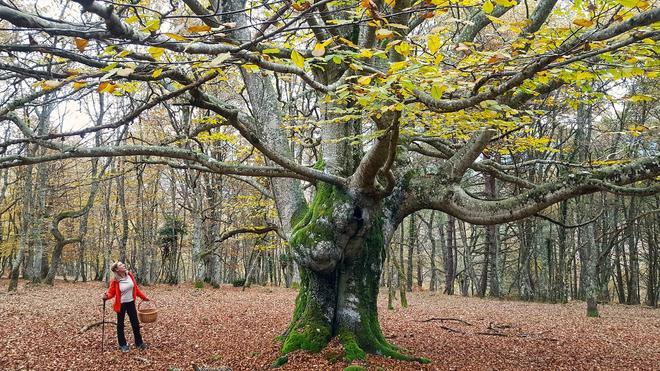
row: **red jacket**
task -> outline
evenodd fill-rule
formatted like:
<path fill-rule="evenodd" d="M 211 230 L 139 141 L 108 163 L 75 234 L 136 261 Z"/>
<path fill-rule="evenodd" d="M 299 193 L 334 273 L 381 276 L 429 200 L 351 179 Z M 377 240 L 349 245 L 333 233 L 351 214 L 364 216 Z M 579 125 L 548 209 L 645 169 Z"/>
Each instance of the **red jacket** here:
<path fill-rule="evenodd" d="M 119 313 L 121 309 L 121 297 L 119 285 L 119 282 L 113 278 L 110 282 L 110 285 L 107 292 L 107 299 L 110 299 L 116 296 L 113 306 L 115 312 Z M 133 293 L 133 300 L 135 301 L 137 296 L 144 300 L 149 300 L 146 295 L 143 294 L 139 288 L 133 276 L 130 272 L 127 272 L 128 276 L 130 277 L 133 282 L 134 286 Z"/>

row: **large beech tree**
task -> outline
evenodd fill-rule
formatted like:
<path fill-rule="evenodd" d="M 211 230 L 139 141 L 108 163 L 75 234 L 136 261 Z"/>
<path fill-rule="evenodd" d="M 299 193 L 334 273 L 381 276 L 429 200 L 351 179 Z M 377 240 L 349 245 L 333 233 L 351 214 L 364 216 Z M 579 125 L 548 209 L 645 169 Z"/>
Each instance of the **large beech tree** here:
<path fill-rule="evenodd" d="M 531 127 L 544 121 L 540 102 L 558 98 L 573 102 L 588 100 L 595 82 L 657 75 L 656 45 L 660 10 L 641 0 L 598 0 L 572 3 L 552 0 L 518 3 L 514 0 L 424 0 L 319 0 L 247 2 L 243 0 L 181 0 L 37 2 L 14 0 L 0 0 L 0 22 L 3 30 L 0 39 L 0 69 L 5 90 L 0 119 L 14 127 L 1 145 L 0 169 L 72 158 L 134 156 L 161 164 L 241 177 L 267 179 L 279 214 L 280 230 L 289 240 L 303 280 L 289 328 L 283 334 L 282 355 L 297 349 L 318 351 L 337 335 L 351 360 L 375 353 L 397 358 L 423 361 L 387 342 L 379 326 L 376 301 L 386 248 L 404 217 L 422 209 L 435 209 L 472 224 L 493 225 L 530 217 L 565 199 L 600 191 L 631 195 L 648 195 L 659 191 L 660 159 L 656 151 L 639 152 L 637 157 L 599 162 L 571 162 L 554 158 L 515 162 L 513 155 L 527 149 L 551 150 L 553 138 L 537 137 Z M 169 142 L 90 147 L 80 140 L 87 134 L 132 126 L 138 117 L 163 104 L 186 105 L 214 117 L 221 125 L 203 124 Z M 30 107 L 51 97 L 85 99 L 90 94 L 108 94 L 134 102 L 122 119 L 100 125 L 71 125 L 65 131 L 36 132 Z M 218 160 L 198 143 L 198 134 L 212 135 L 228 125 L 264 157 L 249 164 Z M 480 199 L 464 184 L 467 174 L 513 186 L 491 199 Z M 291 106 L 312 102 L 318 117 L 299 126 L 291 116 Z M 541 165 L 547 169 L 544 183 L 528 181 L 525 174 Z M 303 86 L 296 94 L 280 89 L 284 82 Z M 295 145 L 303 131 L 311 132 L 303 146 Z M 303 185 L 314 184 L 313 196 L 306 198 Z"/>

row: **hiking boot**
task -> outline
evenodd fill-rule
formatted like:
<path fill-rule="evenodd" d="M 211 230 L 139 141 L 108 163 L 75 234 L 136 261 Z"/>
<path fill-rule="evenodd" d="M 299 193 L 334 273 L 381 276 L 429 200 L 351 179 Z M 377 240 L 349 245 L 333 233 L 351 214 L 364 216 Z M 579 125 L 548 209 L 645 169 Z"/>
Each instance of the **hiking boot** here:
<path fill-rule="evenodd" d="M 144 343 L 141 344 L 135 347 L 138 349 L 141 350 L 145 350 L 149 348 L 148 344 Z"/>
<path fill-rule="evenodd" d="M 125 353 L 129 351 L 129 346 L 127 345 L 121 345 L 123 346 L 119 346 L 119 350 L 123 353 Z"/>

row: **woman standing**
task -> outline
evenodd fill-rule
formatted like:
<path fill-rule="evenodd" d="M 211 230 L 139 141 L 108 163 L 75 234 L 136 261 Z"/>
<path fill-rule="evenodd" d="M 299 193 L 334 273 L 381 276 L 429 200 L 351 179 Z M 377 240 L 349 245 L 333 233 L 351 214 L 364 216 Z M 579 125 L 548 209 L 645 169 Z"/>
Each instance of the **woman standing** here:
<path fill-rule="evenodd" d="M 125 265 L 121 262 L 116 262 L 111 265 L 111 270 L 115 276 L 111 279 L 109 289 L 103 296 L 103 300 L 107 300 L 115 297 L 113 308 L 117 315 L 117 334 L 119 347 L 122 352 L 128 352 L 129 348 L 125 337 L 124 324 L 125 314 L 128 313 L 134 336 L 136 348 L 145 350 L 146 346 L 143 342 L 140 331 L 135 301 L 138 296 L 145 301 L 150 301 L 140 290 L 132 274 L 126 270 Z"/>

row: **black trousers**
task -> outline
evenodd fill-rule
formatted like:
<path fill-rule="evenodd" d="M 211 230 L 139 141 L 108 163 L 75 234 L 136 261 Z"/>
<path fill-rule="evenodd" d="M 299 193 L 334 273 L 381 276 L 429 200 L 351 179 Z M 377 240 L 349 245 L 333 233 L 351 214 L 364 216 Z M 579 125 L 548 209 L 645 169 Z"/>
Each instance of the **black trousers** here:
<path fill-rule="evenodd" d="M 122 303 L 121 306 L 120 312 L 117 313 L 117 333 L 119 346 L 128 345 L 125 337 L 124 325 L 125 315 L 127 312 L 128 314 L 133 331 L 135 343 L 135 346 L 140 346 L 143 342 L 140 331 L 139 322 L 135 304 L 135 300 L 127 303 Z"/>

